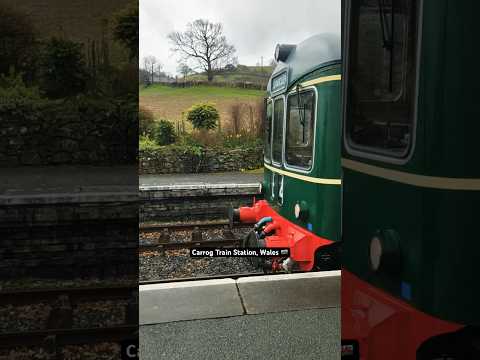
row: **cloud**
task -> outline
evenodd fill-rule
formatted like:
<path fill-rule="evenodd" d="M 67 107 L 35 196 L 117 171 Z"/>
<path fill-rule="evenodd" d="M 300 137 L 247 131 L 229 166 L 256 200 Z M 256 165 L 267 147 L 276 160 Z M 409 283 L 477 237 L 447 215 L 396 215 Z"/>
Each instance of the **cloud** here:
<path fill-rule="evenodd" d="M 274 49 L 277 43 L 298 43 L 315 34 L 325 32 L 340 34 L 340 0 L 244 0 L 240 1 L 226 0 L 140 0 L 140 59 L 148 55 L 155 55 L 163 65 L 165 71 L 176 74 L 178 56 L 170 51 L 171 46 L 166 35 L 172 31 L 183 31 L 188 23 L 200 18 L 222 23 L 227 40 L 236 47 L 239 64 L 255 65 L 263 55 L 264 63 L 273 57 Z"/>

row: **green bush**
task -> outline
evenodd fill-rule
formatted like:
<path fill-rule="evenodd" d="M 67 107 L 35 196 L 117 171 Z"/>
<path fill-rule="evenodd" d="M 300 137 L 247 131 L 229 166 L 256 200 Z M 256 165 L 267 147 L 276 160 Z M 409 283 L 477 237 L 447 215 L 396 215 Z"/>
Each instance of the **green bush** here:
<path fill-rule="evenodd" d="M 154 140 L 147 136 L 140 136 L 139 143 L 139 150 L 142 151 L 154 151 L 159 149 L 160 147 Z"/>
<path fill-rule="evenodd" d="M 15 75 L 11 74 L 10 76 L 0 76 L 0 118 L 4 121 L 11 121 L 14 123 L 27 123 L 30 121 L 40 120 L 41 116 L 41 110 L 46 101 L 42 99 L 39 93 L 38 88 L 34 87 L 27 87 L 23 81 L 21 75 Z"/>
<path fill-rule="evenodd" d="M 114 16 L 114 26 L 113 30 L 114 38 L 128 49 L 130 59 L 135 59 L 138 55 L 138 44 L 139 34 L 138 30 L 139 26 L 138 3 L 137 0 L 125 8 L 118 12 Z"/>
<path fill-rule="evenodd" d="M 88 78 L 88 74 L 84 58 L 83 49 L 83 45 L 72 41 L 54 38 L 51 38 L 45 45 L 40 58 L 40 88 L 48 97 L 55 98 L 62 98 L 77 95 L 85 90 Z"/>
<path fill-rule="evenodd" d="M 224 136 L 222 147 L 230 149 L 237 148 L 247 149 L 261 147 L 263 143 L 262 139 L 258 139 L 258 138 L 250 134 L 244 133 L 240 133 L 235 135 L 233 134 L 229 134 Z"/>
<path fill-rule="evenodd" d="M 154 121 L 154 117 L 153 113 L 149 110 L 142 107 L 140 107 L 139 112 L 138 118 L 139 120 L 139 134 L 142 136 L 152 136 L 155 123 Z"/>
<path fill-rule="evenodd" d="M 187 120 L 192 123 L 193 127 L 198 130 L 211 130 L 216 129 L 219 118 L 219 114 L 217 109 L 211 104 L 204 103 L 202 104 L 197 104 L 193 106 L 188 110 L 187 115 Z"/>
<path fill-rule="evenodd" d="M 174 126 L 170 121 L 166 120 L 160 120 L 155 123 L 153 130 L 153 137 L 156 142 L 160 145 L 168 145 L 175 142 L 176 136 Z"/>

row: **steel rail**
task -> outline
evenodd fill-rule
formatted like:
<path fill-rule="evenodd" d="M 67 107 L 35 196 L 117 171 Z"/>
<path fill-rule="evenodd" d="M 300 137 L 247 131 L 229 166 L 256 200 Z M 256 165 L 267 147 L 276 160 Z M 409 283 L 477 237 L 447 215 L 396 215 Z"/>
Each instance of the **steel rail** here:
<path fill-rule="evenodd" d="M 241 239 L 220 239 L 216 240 L 195 241 L 168 243 L 146 244 L 139 244 L 139 252 L 148 251 L 161 251 L 170 250 L 189 249 L 195 247 L 222 247 L 240 245 L 241 243 Z"/>
<path fill-rule="evenodd" d="M 5 289 L 0 291 L 0 304 L 13 304 L 17 305 L 24 304 L 29 304 L 42 301 L 48 301 L 55 300 L 62 295 L 68 295 L 70 302 L 77 302 L 94 299 L 97 300 L 108 300 L 123 299 L 131 297 L 138 289 L 137 284 L 133 283 L 131 285 L 89 286 L 74 288 L 45 288 L 23 289 Z"/>
<path fill-rule="evenodd" d="M 211 222 L 204 222 L 180 223 L 145 223 L 140 225 L 139 228 L 140 233 L 157 232 L 167 229 L 168 230 L 177 231 L 192 230 L 196 228 L 201 229 L 206 229 L 222 227 L 229 226 L 229 221 L 215 221 Z M 235 224 L 235 227 L 250 227 L 254 224 Z"/>

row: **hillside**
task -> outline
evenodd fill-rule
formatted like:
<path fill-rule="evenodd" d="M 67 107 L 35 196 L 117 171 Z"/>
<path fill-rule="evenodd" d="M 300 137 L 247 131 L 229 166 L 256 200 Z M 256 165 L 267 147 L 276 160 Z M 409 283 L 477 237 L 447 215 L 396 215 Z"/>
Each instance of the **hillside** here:
<path fill-rule="evenodd" d="M 240 105 L 242 122 L 260 121 L 261 111 L 265 92 L 260 90 L 209 86 L 199 86 L 183 88 L 157 84 L 146 88 L 140 88 L 139 97 L 140 106 L 152 111 L 156 119 L 167 119 L 176 123 L 181 122 L 182 118 L 182 113 L 188 109 L 193 105 L 202 102 L 209 102 L 215 104 L 220 114 L 220 120 L 222 127 L 228 126 L 231 122 L 232 112 L 232 106 Z"/>
<path fill-rule="evenodd" d="M 24 0 L 20 1 L 16 0 L 1 0 L 0 6 L 7 6 L 12 8 L 29 16 L 33 25 L 37 32 L 37 36 L 41 39 L 45 39 L 55 36 L 63 38 L 84 44 L 85 49 L 90 49 L 93 40 L 100 46 L 102 39 L 106 40 L 109 46 L 109 51 L 110 59 L 114 65 L 128 60 L 128 54 L 122 46 L 112 39 L 111 32 L 112 16 L 117 12 L 133 2 L 133 0 L 97 0 L 93 1 L 77 0 Z"/>
<path fill-rule="evenodd" d="M 226 70 L 220 71 L 215 74 L 214 81 L 217 82 L 249 82 L 253 83 L 266 85 L 270 76 L 273 71 L 273 66 L 263 66 L 263 68 L 259 66 L 251 66 L 239 65 L 233 70 Z M 196 80 L 207 81 L 207 75 L 203 73 L 187 76 L 187 80 Z"/>

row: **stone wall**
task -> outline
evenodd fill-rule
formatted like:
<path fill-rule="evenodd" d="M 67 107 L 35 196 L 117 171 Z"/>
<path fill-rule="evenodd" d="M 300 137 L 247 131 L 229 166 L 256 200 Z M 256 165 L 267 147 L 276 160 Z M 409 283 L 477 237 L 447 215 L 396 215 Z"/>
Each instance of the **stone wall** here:
<path fill-rule="evenodd" d="M 73 279 L 78 278 L 106 278 L 130 276 L 137 273 L 138 265 L 137 249 L 138 239 L 138 211 L 137 192 L 127 196 L 120 196 L 110 193 L 104 195 L 96 194 L 92 197 L 83 195 L 78 198 L 66 195 L 38 197 L 39 196 L 0 199 L 0 279 L 37 278 Z"/>
<path fill-rule="evenodd" d="M 177 221 L 209 219 L 207 220 L 228 218 L 228 210 L 230 206 L 237 208 L 241 206 L 251 206 L 254 198 L 261 199 L 261 193 L 260 184 L 214 184 L 202 185 L 186 185 L 146 186 L 140 187 L 140 207 L 139 218 L 140 222 Z"/>
<path fill-rule="evenodd" d="M 202 150 L 200 155 L 193 153 L 179 147 L 165 147 L 152 151 L 139 151 L 139 170 L 140 174 L 162 174 L 185 173 L 198 173 L 225 172 L 256 169 L 263 166 L 263 150 L 261 147 L 244 149 L 216 149 L 212 148 Z"/>
<path fill-rule="evenodd" d="M 137 103 L 133 101 L 124 101 L 85 99 L 77 99 L 66 101 L 57 101 L 30 99 L 23 100 L 17 97 L 0 102 L 0 167 L 11 167 L 29 165 L 37 166 L 48 165 L 76 165 L 83 164 L 94 165 L 135 163 L 138 149 L 137 111 Z"/>

